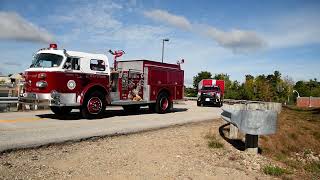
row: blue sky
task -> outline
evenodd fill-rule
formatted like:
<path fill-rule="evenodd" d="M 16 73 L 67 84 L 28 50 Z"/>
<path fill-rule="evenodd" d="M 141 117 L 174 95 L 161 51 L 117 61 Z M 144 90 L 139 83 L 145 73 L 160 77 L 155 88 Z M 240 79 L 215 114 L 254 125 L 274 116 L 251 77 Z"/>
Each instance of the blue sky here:
<path fill-rule="evenodd" d="M 269 74 L 276 70 L 296 80 L 320 79 L 320 1 L 275 1 L 222 1 L 204 0 L 196 1 L 186 0 L 182 1 L 162 0 L 128 0 L 87 1 L 65 0 L 52 1 L 32 0 L 0 0 L 0 71 L 4 74 L 20 72 L 27 68 L 31 61 L 33 53 L 40 48 L 45 47 L 51 42 L 56 42 L 60 48 L 97 53 L 107 53 L 107 49 L 124 49 L 126 53 L 123 59 L 143 59 L 161 60 L 162 38 L 171 38 L 165 46 L 165 61 L 173 63 L 183 58 L 186 84 L 191 84 L 193 76 L 198 72 L 205 70 L 214 73 L 228 73 L 233 80 L 244 81 L 245 74 Z"/>

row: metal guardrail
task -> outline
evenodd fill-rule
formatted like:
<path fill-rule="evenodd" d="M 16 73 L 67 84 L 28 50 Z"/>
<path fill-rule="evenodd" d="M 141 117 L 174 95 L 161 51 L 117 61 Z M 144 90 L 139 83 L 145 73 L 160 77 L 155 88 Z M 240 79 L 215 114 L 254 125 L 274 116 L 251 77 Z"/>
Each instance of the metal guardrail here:
<path fill-rule="evenodd" d="M 184 101 L 185 100 L 197 101 L 197 97 L 184 97 Z"/>
<path fill-rule="evenodd" d="M 247 101 L 241 100 L 236 102 L 233 101 L 232 103 L 228 102 L 223 106 L 221 116 L 224 120 L 230 123 L 230 127 L 229 138 L 232 139 L 237 139 L 239 129 L 242 133 L 246 134 L 245 138 L 245 142 L 246 150 L 253 153 L 258 153 L 258 135 L 267 135 L 276 133 L 277 125 L 278 114 L 281 110 L 281 103 L 275 103 L 256 101 Z"/>
<path fill-rule="evenodd" d="M 263 135 L 274 134 L 276 131 L 277 116 L 277 112 L 276 111 L 268 110 L 239 110 L 223 109 L 223 111 L 221 114 L 222 118 L 226 121 L 229 122 L 234 125 L 242 132 L 246 134 L 257 135 Z"/>
<path fill-rule="evenodd" d="M 18 97 L 0 97 L 0 104 L 5 104 L 18 103 Z"/>

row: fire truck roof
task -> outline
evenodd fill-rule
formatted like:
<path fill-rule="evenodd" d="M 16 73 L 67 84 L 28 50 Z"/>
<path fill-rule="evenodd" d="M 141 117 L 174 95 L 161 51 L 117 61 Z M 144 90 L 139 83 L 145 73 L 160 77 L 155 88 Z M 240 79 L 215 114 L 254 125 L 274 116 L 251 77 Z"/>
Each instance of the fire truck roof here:
<path fill-rule="evenodd" d="M 97 59 L 108 60 L 107 56 L 103 54 L 98 54 L 88 53 L 76 51 L 68 51 L 67 49 L 66 53 L 70 56 L 77 57 L 83 57 L 91 59 Z M 63 56 L 64 54 L 64 50 L 47 49 L 43 49 L 45 50 L 41 50 L 37 52 L 37 54 L 40 53 L 49 53 L 61 55 Z"/>

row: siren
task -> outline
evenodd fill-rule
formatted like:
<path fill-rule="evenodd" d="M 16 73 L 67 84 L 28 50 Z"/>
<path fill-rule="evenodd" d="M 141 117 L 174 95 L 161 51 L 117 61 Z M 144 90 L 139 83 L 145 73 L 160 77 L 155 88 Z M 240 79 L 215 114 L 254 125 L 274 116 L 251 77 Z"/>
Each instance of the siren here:
<path fill-rule="evenodd" d="M 50 44 L 49 47 L 51 49 L 57 49 L 57 44 Z"/>

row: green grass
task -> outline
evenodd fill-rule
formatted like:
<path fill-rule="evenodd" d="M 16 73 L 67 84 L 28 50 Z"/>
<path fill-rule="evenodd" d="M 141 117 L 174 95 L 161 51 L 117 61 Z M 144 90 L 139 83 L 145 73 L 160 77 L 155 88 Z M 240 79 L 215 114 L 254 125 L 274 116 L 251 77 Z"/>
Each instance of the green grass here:
<path fill-rule="evenodd" d="M 208 143 L 208 147 L 211 148 L 222 148 L 225 146 L 221 143 L 216 141 L 209 141 Z"/>
<path fill-rule="evenodd" d="M 279 153 L 275 155 L 276 160 L 284 162 L 286 159 L 287 161 L 287 155 L 286 155 L 282 153 Z"/>
<path fill-rule="evenodd" d="M 315 161 L 315 162 L 310 163 L 305 166 L 304 169 L 309 172 L 319 175 L 320 175 L 320 163 L 319 161 Z"/>
<path fill-rule="evenodd" d="M 281 176 L 285 174 L 288 174 L 289 173 L 288 170 L 285 169 L 277 166 L 268 165 L 263 168 L 263 172 L 268 175 L 275 176 Z"/>
<path fill-rule="evenodd" d="M 209 134 L 204 137 L 207 139 L 208 139 L 208 147 L 211 148 L 223 148 L 224 146 L 224 144 L 219 141 L 216 137 L 215 135 L 209 135 Z"/>
<path fill-rule="evenodd" d="M 306 149 L 305 148 L 304 153 L 305 156 L 312 153 L 311 149 Z"/>
<path fill-rule="evenodd" d="M 297 161 L 293 159 L 288 158 L 288 156 L 282 153 L 279 153 L 275 155 L 275 159 L 278 161 L 282 162 L 288 166 L 295 169 L 301 168 L 300 167 L 301 164 Z"/>

